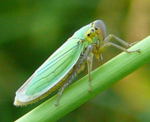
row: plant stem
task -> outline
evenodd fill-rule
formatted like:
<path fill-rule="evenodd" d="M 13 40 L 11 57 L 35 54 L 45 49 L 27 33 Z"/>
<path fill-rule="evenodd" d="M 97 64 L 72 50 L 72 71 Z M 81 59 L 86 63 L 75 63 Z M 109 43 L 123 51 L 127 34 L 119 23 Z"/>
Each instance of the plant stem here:
<path fill-rule="evenodd" d="M 141 53 L 128 53 L 128 54 L 124 52 L 120 54 L 106 63 L 95 70 L 91 73 L 92 75 L 92 92 L 89 93 L 88 90 L 89 86 L 88 85 L 88 76 L 86 76 L 76 82 L 67 88 L 61 98 L 59 106 L 55 106 L 56 99 L 56 95 L 40 105 L 22 117 L 15 121 L 18 122 L 45 122 L 49 121 L 49 122 L 58 120 L 59 119 L 68 113 L 72 111 L 80 106 L 107 88 L 111 87 L 111 85 L 129 74 L 138 68 L 142 65 L 150 61 L 150 36 L 131 47 L 129 50 L 135 50 L 140 49 Z"/>

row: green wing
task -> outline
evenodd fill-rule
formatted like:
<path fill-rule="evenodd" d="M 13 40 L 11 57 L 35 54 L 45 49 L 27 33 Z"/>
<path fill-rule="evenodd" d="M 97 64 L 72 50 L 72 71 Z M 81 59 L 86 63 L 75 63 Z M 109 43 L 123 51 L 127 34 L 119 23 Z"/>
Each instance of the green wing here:
<path fill-rule="evenodd" d="M 32 101 L 37 98 L 44 94 L 54 87 L 57 83 L 61 81 L 64 77 L 73 67 L 76 63 L 79 58 L 81 53 L 83 50 L 83 45 L 80 43 L 78 42 L 81 40 L 77 39 L 70 38 L 55 52 L 36 70 L 33 74 L 21 87 L 16 93 L 16 100 L 24 103 Z"/>

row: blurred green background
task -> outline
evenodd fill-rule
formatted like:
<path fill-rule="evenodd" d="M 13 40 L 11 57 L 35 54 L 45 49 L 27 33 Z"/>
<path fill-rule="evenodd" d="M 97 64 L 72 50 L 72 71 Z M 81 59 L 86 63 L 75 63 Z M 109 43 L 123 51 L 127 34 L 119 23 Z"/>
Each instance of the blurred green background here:
<path fill-rule="evenodd" d="M 50 55 L 69 37 L 79 28 L 97 19 L 102 19 L 106 24 L 108 33 L 112 33 L 129 42 L 139 41 L 149 35 L 150 31 L 150 19 L 149 15 L 150 9 L 150 0 L 85 0 L 87 1 L 79 0 L 12 0 L 1 0 L 0 3 L 0 122 L 10 122 L 15 120 L 23 115 L 41 103 L 41 102 L 24 107 L 17 107 L 13 106 L 13 101 L 15 96 L 15 92 L 23 83 L 47 58 Z M 59 122 L 85 122 L 89 121 L 94 122 L 150 122 L 150 63 L 145 65 L 133 73 L 116 84 L 112 87 L 71 113 L 62 118 Z M 119 53 L 118 49 L 109 48 L 104 55 L 106 61 Z"/>

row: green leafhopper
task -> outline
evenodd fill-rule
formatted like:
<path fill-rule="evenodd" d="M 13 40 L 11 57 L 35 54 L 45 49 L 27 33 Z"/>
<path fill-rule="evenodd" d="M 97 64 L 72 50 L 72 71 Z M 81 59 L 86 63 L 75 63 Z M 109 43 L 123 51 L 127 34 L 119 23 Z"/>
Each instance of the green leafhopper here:
<path fill-rule="evenodd" d="M 106 47 L 107 46 L 112 46 L 122 50 L 128 53 L 133 52 L 139 52 L 139 50 L 132 51 L 128 51 L 125 47 L 130 47 L 131 45 L 119 38 L 114 35 L 111 34 L 107 35 L 106 32 L 106 28 L 104 22 L 101 20 L 97 20 L 81 28 L 76 32 L 57 50 L 40 66 L 24 84 L 17 90 L 14 105 L 19 106 L 21 106 L 33 103 L 45 97 L 49 94 L 55 90 L 59 89 L 58 94 L 58 100 L 56 101 L 56 105 L 58 105 L 60 97 L 62 94 L 65 88 L 71 83 L 78 73 L 83 70 L 83 66 L 87 65 L 88 72 L 89 78 L 89 90 L 92 90 L 91 77 L 90 73 L 92 70 L 93 57 L 95 56 L 97 60 L 102 60 L 102 48 Z M 124 46 L 121 46 L 110 41 L 113 38 Z"/>

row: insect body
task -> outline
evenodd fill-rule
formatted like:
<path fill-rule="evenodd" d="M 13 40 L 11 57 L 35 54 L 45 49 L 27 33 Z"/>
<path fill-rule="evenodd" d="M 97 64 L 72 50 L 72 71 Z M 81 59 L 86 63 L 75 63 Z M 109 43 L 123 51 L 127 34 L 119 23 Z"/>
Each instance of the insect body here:
<path fill-rule="evenodd" d="M 136 52 L 139 50 L 133 51 L 129 51 L 125 48 L 109 41 L 113 38 L 120 42 L 120 43 L 126 47 L 130 47 L 131 45 L 112 34 L 107 36 L 106 33 L 106 29 L 105 25 L 102 20 L 97 20 L 83 27 L 73 34 L 73 36 L 68 39 L 63 45 L 46 60 L 33 74 L 18 90 L 16 93 L 15 102 L 14 100 L 14 105 L 19 106 L 30 104 L 35 102 L 41 99 L 49 94 L 53 91 L 59 88 L 58 97 L 58 101 L 57 99 L 56 105 L 58 105 L 60 97 L 62 94 L 64 90 L 73 80 L 80 71 L 82 71 L 82 70 L 86 63 L 88 68 L 89 82 L 89 90 L 93 89 L 92 88 L 91 83 L 91 78 L 90 73 L 92 69 L 92 65 L 93 57 L 95 56 L 98 60 L 102 58 L 102 54 L 101 49 L 107 46 L 113 46 L 126 52 Z"/>

